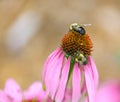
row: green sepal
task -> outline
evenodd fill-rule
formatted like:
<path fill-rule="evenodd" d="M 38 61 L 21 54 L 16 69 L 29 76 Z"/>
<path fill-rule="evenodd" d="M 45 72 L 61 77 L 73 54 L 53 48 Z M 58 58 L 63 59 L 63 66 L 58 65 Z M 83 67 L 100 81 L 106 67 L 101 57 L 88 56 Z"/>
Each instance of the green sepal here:
<path fill-rule="evenodd" d="M 66 52 L 65 56 L 68 60 L 69 55 L 69 53 L 68 55 Z"/>

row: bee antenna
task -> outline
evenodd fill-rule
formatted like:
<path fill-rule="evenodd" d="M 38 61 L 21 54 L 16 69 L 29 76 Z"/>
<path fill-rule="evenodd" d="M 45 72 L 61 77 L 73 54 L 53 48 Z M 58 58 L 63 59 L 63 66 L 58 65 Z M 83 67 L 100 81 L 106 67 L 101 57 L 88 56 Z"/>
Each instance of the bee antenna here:
<path fill-rule="evenodd" d="M 81 26 L 86 27 L 92 26 L 92 24 L 81 24 Z"/>

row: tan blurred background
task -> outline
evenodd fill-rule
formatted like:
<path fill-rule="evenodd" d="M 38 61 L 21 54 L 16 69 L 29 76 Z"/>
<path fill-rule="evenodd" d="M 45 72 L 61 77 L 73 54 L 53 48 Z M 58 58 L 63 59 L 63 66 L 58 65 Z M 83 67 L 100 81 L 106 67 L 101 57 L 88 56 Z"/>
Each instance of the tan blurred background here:
<path fill-rule="evenodd" d="M 41 80 L 41 73 L 44 62 L 48 55 L 60 45 L 61 39 L 68 30 L 69 25 L 74 22 L 82 23 L 82 24 L 91 22 L 92 26 L 86 28 L 87 32 L 91 37 L 93 41 L 94 45 L 94 50 L 92 54 L 96 63 L 99 73 L 101 82 L 105 80 L 112 79 L 120 79 L 120 0 L 62 0 L 0 0 L 0 88 L 3 88 L 5 81 L 9 78 L 13 78 L 20 84 L 23 89 L 28 87 L 31 83 L 37 80 Z"/>

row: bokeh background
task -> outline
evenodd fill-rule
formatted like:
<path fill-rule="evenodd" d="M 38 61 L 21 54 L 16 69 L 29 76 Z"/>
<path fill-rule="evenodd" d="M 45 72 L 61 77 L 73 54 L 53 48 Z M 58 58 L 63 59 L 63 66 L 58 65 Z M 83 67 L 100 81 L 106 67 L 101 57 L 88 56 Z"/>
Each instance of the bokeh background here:
<path fill-rule="evenodd" d="M 87 32 L 90 36 L 94 44 L 94 50 L 92 54 L 96 63 L 99 72 L 100 78 L 100 82 L 107 80 L 116 79 L 120 79 L 120 0 L 0 0 L 0 88 L 3 88 L 6 80 L 9 78 L 13 78 L 20 84 L 23 89 L 27 88 L 33 81 L 41 80 L 41 74 L 44 63 L 48 55 L 60 45 L 62 36 L 67 32 L 70 24 L 75 22 L 83 24 L 89 23 L 93 25 L 90 27 L 86 27 Z"/>

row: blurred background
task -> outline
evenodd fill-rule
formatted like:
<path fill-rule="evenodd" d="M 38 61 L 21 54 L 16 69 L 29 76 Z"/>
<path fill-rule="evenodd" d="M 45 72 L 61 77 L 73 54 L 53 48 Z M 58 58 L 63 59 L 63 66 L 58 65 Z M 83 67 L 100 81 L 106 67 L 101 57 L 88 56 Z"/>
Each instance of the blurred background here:
<path fill-rule="evenodd" d="M 88 23 L 92 24 L 92 26 L 86 28 L 87 33 L 89 34 L 93 42 L 94 46 L 94 50 L 92 54 L 96 63 L 99 72 L 100 78 L 100 82 L 107 80 L 116 79 L 120 79 L 120 0 L 63 0 L 0 0 L 0 88 L 3 88 L 6 80 L 9 78 L 13 78 L 20 84 L 23 89 L 28 87 L 33 81 L 41 80 L 41 74 L 44 63 L 48 55 L 60 45 L 62 36 L 67 32 L 70 24 L 76 22 L 81 24 Z"/>

